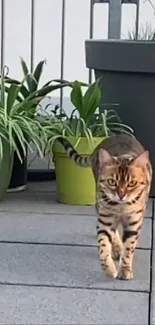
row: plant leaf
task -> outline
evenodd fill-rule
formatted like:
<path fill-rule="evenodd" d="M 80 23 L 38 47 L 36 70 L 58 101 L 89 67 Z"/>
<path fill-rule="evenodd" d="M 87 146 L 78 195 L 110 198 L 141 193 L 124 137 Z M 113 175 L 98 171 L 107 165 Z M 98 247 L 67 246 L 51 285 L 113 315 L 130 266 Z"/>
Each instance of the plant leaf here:
<path fill-rule="evenodd" d="M 37 82 L 32 74 L 27 74 L 26 79 L 27 84 L 28 86 L 29 94 L 30 94 L 35 91 L 36 91 L 38 85 Z"/>
<path fill-rule="evenodd" d="M 20 86 L 16 84 L 11 84 L 11 85 L 8 90 L 7 103 L 7 114 L 9 115 L 12 108 L 16 100 L 17 100 L 18 94 L 20 90 L 21 86 Z"/>
<path fill-rule="evenodd" d="M 23 100 L 23 98 L 18 95 L 17 97 L 17 101 L 22 102 Z M 11 87 L 7 87 L 5 84 L 5 92 L 8 93 L 8 92 L 10 88 Z M 3 106 L 2 102 L 1 101 L 0 105 Z M 0 88 L 1 90 L 1 85 Z"/>
<path fill-rule="evenodd" d="M 77 81 L 76 81 L 72 83 L 72 86 L 73 88 L 71 92 L 70 98 L 72 103 L 78 111 L 81 119 L 82 118 L 83 118 L 84 113 L 83 110 L 83 97 L 80 83 Z"/>
<path fill-rule="evenodd" d="M 68 82 L 69 86 L 73 87 L 75 81 L 73 82 L 69 82 L 69 81 L 62 79 L 54 79 L 50 81 L 61 83 L 67 83 Z M 82 82 L 78 80 L 78 81 L 81 86 L 88 87 L 90 84 Z"/>
<path fill-rule="evenodd" d="M 34 71 L 33 75 L 35 80 L 36 80 L 37 84 L 37 86 L 40 80 L 41 75 L 43 71 L 43 68 L 46 62 L 46 60 L 43 60 L 39 62 Z M 36 87 L 35 91 L 37 89 Z"/>
<path fill-rule="evenodd" d="M 24 100 L 22 99 L 25 98 L 29 96 L 29 92 L 27 88 L 26 89 L 25 85 L 22 84 L 20 91 L 20 92 L 23 97 L 24 98 L 20 98 L 19 96 L 18 100 L 20 101 Z M 21 82 L 15 80 L 10 78 L 6 78 L 8 79 L 5 79 L 6 84 L 14 84 L 21 85 Z M 5 86 L 5 87 L 7 91 L 7 86 Z"/>
<path fill-rule="evenodd" d="M 1 85 L 0 86 L 1 92 L 0 96 L 1 94 L 1 99 L 0 97 L 2 105 L 4 108 L 5 104 L 5 84 L 4 73 L 4 69 L 3 67 L 1 78 Z"/>
<path fill-rule="evenodd" d="M 18 84 L 19 86 L 20 83 L 21 82 L 15 79 L 13 79 L 7 76 L 4 77 L 6 78 L 4 78 L 6 83 L 13 84 L 11 83 L 16 84 Z"/>
<path fill-rule="evenodd" d="M 83 98 L 83 105 L 85 113 L 85 121 L 89 119 L 95 112 L 99 105 L 101 100 L 101 92 L 97 82 L 94 82 L 88 89 L 85 94 Z"/>
<path fill-rule="evenodd" d="M 20 58 L 23 72 L 25 77 L 25 79 L 27 83 L 29 92 L 30 93 L 36 90 L 37 86 L 37 82 L 33 76 L 34 75 L 30 74 L 27 66 L 25 60 L 24 62 L 23 58 Z"/>
<path fill-rule="evenodd" d="M 45 84 L 44 85 L 42 88 L 44 88 L 48 86 L 53 82 L 56 82 L 60 84 L 65 84 L 63 83 L 67 84 L 68 82 L 68 86 L 71 86 L 72 83 L 68 81 L 61 79 L 52 79 Z"/>
<path fill-rule="evenodd" d="M 26 115 L 28 114 L 32 119 L 34 117 L 35 109 L 36 111 L 36 106 L 37 104 L 35 103 L 35 99 L 34 99 L 27 101 L 28 100 L 24 100 L 20 103 L 15 104 L 12 108 L 11 113 L 11 115 L 17 114 L 21 114 L 23 111 L 25 116 Z"/>
<path fill-rule="evenodd" d="M 20 57 L 21 64 L 24 75 L 26 77 L 29 73 L 28 67 L 27 67 L 26 63 L 22 57 Z"/>
<path fill-rule="evenodd" d="M 66 84 L 52 85 L 42 88 L 38 90 L 35 97 L 41 96 L 45 96 L 51 92 L 58 89 L 65 87 L 69 86 L 68 85 L 68 83 Z"/>
<path fill-rule="evenodd" d="M 20 92 L 24 98 L 27 98 L 29 95 L 30 94 L 28 90 L 25 86 L 26 85 L 22 85 L 20 91 Z"/>

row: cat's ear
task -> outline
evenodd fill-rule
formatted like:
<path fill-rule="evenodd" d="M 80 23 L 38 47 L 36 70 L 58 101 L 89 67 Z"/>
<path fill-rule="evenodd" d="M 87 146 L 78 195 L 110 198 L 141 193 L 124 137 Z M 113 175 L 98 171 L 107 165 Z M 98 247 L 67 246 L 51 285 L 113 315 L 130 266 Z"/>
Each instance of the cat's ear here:
<path fill-rule="evenodd" d="M 132 164 L 135 165 L 140 166 L 144 166 L 148 163 L 149 159 L 149 153 L 147 150 L 145 151 L 133 160 Z"/>
<path fill-rule="evenodd" d="M 111 163 L 112 161 L 112 157 L 105 149 L 101 148 L 99 150 L 98 160 L 99 158 L 99 164 L 101 168 L 104 164 L 106 164 Z"/>

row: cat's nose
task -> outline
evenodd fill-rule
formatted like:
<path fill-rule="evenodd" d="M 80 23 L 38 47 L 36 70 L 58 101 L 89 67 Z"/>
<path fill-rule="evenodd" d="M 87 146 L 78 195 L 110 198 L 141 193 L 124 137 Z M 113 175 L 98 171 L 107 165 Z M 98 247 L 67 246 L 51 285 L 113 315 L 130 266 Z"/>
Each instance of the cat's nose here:
<path fill-rule="evenodd" d="M 118 195 L 121 200 L 124 198 L 125 194 L 124 190 L 123 189 L 119 189 Z"/>
<path fill-rule="evenodd" d="M 124 193 L 120 193 L 122 194 L 119 194 L 119 198 L 122 200 L 124 197 L 125 196 Z"/>

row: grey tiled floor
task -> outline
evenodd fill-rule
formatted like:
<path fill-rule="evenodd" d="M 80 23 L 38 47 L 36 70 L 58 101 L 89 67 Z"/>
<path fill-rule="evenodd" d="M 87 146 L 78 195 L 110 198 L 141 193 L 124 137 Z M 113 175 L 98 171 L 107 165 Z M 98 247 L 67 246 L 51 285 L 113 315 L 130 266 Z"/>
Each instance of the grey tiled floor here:
<path fill-rule="evenodd" d="M 40 183 L 32 183 L 28 185 L 28 190 L 22 193 L 7 194 L 6 200 L 0 204 L 0 324 L 6 325 L 15 324 L 29 325 L 72 324 L 155 324 L 155 273 L 152 231 L 153 221 L 154 202 L 150 199 L 145 219 L 144 225 L 135 255 L 134 270 L 135 279 L 131 281 L 110 280 L 105 277 L 100 267 L 99 263 L 95 237 L 95 225 L 96 219 L 94 207 L 81 207 L 69 206 L 57 203 L 54 182 Z"/>

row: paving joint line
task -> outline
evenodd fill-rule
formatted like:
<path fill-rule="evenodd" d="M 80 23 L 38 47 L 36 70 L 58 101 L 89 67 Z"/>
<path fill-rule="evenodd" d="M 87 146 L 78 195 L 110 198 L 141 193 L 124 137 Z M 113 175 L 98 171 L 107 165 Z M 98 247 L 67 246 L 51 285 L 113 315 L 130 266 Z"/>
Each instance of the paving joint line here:
<path fill-rule="evenodd" d="M 73 216 L 73 213 L 68 213 L 67 211 L 63 212 L 45 212 L 45 214 L 42 210 L 42 212 L 38 211 L 23 211 L 18 209 L 17 211 L 13 210 L 15 211 L 7 210 L 0 210 L 0 214 L 2 213 L 17 214 L 21 214 L 22 212 L 22 215 L 29 214 L 37 214 L 35 213 L 42 215 L 42 214 L 45 215 L 56 215 L 65 216 L 63 215 Z M 96 217 L 95 212 L 94 214 L 88 213 L 75 213 L 74 216 L 81 216 Z M 144 217 L 148 219 L 153 218 L 151 217 Z"/>
<path fill-rule="evenodd" d="M 14 211 L 8 210 L 0 210 L 0 215 L 1 213 L 16 214 L 21 214 L 22 212 L 22 215 L 36 214 L 36 213 L 40 215 L 44 214 L 42 215 L 46 216 L 44 215 L 58 215 L 62 216 L 66 215 L 69 216 L 73 216 L 73 213 L 68 213 L 67 211 L 63 212 L 47 212 L 43 213 L 45 212 L 35 211 L 25 211 L 19 210 L 15 211 L 14 209 Z M 90 217 L 94 217 L 96 218 L 95 212 L 94 214 L 90 213 L 75 213 L 74 216 L 82 216 L 86 217 L 86 216 Z M 152 221 L 152 216 L 144 216 L 144 219 L 149 219 L 149 220 L 151 219 Z"/>
<path fill-rule="evenodd" d="M 64 243 L 48 242 L 42 242 L 26 241 L 16 241 L 4 240 L 0 240 L 0 244 L 6 244 L 21 245 L 25 245 L 48 246 L 57 246 L 74 247 L 78 247 L 93 248 L 97 248 L 97 244 L 85 244 L 69 243 Z M 141 250 L 150 251 L 151 248 L 143 247 L 138 247 L 137 245 L 136 249 Z"/>
<path fill-rule="evenodd" d="M 68 289 L 75 290 L 73 289 L 80 290 L 98 291 L 104 291 L 121 292 L 125 292 L 138 293 L 142 294 L 142 293 L 150 295 L 148 290 L 125 289 L 109 288 L 96 287 L 82 286 L 75 286 L 63 285 L 45 284 L 40 283 L 36 284 L 32 283 L 12 282 L 0 282 L 0 286 L 7 286 L 30 287 L 36 287 L 45 288 L 64 289 Z M 120 280 L 119 280 L 117 281 L 122 281 Z"/>

